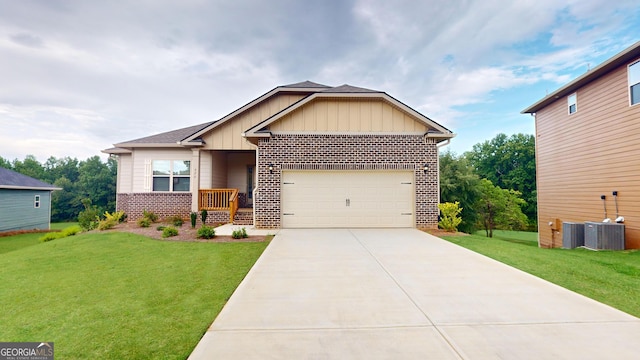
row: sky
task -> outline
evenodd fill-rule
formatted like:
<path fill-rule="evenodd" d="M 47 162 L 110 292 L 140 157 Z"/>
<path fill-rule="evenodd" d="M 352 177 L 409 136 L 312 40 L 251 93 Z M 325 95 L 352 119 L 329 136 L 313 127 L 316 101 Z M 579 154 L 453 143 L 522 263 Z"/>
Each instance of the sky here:
<path fill-rule="evenodd" d="M 640 6 L 636 0 L 398 0 L 309 1 L 281 0 L 179 0 L 97 1 L 75 0 L 0 0 L 0 156 L 11 161 L 33 155 L 42 163 L 50 157 L 70 157 L 83 160 L 96 155 L 106 158 L 100 151 L 120 142 L 218 119 L 277 86 L 308 80 L 332 86 L 346 84 L 383 91 L 458 134 L 446 148 L 459 155 L 499 134 L 534 133 L 534 119 L 520 111 L 629 46 L 640 40 Z"/>

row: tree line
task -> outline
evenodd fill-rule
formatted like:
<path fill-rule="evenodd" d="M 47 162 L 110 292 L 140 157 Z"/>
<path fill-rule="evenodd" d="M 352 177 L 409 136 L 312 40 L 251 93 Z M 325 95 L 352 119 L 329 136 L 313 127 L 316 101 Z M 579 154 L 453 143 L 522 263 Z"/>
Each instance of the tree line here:
<path fill-rule="evenodd" d="M 470 233 L 478 229 L 484 229 L 488 236 L 492 236 L 493 229 L 535 230 L 537 226 L 537 209 L 535 151 L 535 140 L 533 135 L 517 134 L 508 137 L 504 134 L 498 134 L 495 138 L 473 146 L 472 150 L 459 156 L 450 152 L 445 152 L 440 155 L 440 180 L 441 202 L 460 202 L 462 221 L 458 228 L 461 231 Z"/>
<path fill-rule="evenodd" d="M 535 160 L 535 143 L 533 135 L 517 134 L 508 137 L 504 134 L 500 134 L 491 140 L 474 145 L 472 150 L 459 156 L 449 151 L 440 154 L 440 184 L 441 202 L 460 202 L 462 222 L 457 228 L 461 231 L 470 233 L 478 229 L 485 229 L 490 237 L 493 229 L 501 229 L 536 230 L 537 214 Z M 30 154 L 22 161 L 18 160 L 8 161 L 0 156 L 0 166 L 60 187 L 63 191 L 54 191 L 52 198 L 52 221 L 75 221 L 80 211 L 84 210 L 87 205 L 96 206 L 100 212 L 115 210 L 115 200 L 117 161 L 110 157 L 105 163 L 97 155 L 81 162 L 71 157 L 57 158 L 51 157 L 42 165 Z"/>
<path fill-rule="evenodd" d="M 37 179 L 63 189 L 52 193 L 52 207 L 51 220 L 55 222 L 68 221 L 76 221 L 79 212 L 85 209 L 85 204 L 95 205 L 100 212 L 115 210 L 116 177 L 117 167 L 117 161 L 110 157 L 104 163 L 99 156 L 94 156 L 80 162 L 77 158 L 66 157 L 62 158 L 50 157 L 42 164 L 32 155 L 28 155 L 21 161 L 15 158 L 12 162 L 0 156 L 0 166 Z"/>

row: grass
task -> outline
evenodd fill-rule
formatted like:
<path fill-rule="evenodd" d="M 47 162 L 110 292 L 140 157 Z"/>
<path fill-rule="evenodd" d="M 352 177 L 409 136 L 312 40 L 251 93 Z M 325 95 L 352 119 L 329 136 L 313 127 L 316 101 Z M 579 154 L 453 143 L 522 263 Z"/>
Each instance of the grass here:
<path fill-rule="evenodd" d="M 44 233 L 28 233 L 24 234 L 4 237 L 0 237 L 0 254 L 2 254 L 20 249 L 31 246 L 40 244 L 39 238 L 46 234 Z M 61 223 L 51 223 L 51 230 L 61 230 L 68 227 L 73 226 L 79 224 L 76 222 L 65 222 Z"/>
<path fill-rule="evenodd" d="M 252 243 L 215 243 L 158 241 L 134 234 L 113 232 L 109 233 L 87 233 L 25 247 L 0 254 L 0 307 L 3 311 L 0 339 L 4 341 L 54 341 L 56 346 L 56 357 L 80 359 L 84 358 L 117 359 L 134 358 L 183 359 L 188 356 L 237 286 L 266 247 L 268 242 Z"/>
<path fill-rule="evenodd" d="M 444 239 L 519 269 L 586 296 L 619 309 L 640 318 L 640 250 L 612 251 L 593 251 L 585 249 L 542 249 L 537 246 L 537 233 L 506 231 L 494 231 L 494 238 L 486 238 L 483 231 L 469 236 L 443 236 Z"/>

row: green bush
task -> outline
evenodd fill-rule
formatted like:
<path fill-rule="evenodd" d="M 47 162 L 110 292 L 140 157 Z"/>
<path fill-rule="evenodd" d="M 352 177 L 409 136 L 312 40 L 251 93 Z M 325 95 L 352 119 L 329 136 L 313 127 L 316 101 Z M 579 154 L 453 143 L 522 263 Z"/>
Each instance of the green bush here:
<path fill-rule="evenodd" d="M 195 228 L 198 214 L 196 213 L 198 212 L 191 212 L 190 215 L 191 227 L 194 228 Z"/>
<path fill-rule="evenodd" d="M 149 221 L 154 223 L 158 221 L 158 217 L 154 212 L 150 211 L 143 210 L 143 218 L 145 218 L 149 219 Z"/>
<path fill-rule="evenodd" d="M 83 199 L 82 204 L 84 205 L 85 209 L 78 214 L 78 221 L 82 229 L 89 231 L 94 229 L 98 226 L 100 219 L 100 212 L 96 206 L 91 204 L 91 199 Z"/>
<path fill-rule="evenodd" d="M 74 225 L 66 228 L 61 231 L 57 232 L 50 232 L 39 238 L 40 242 L 46 242 L 57 239 L 75 235 L 81 232 L 82 228 L 78 225 Z"/>
<path fill-rule="evenodd" d="M 208 216 L 208 213 L 206 209 L 203 209 L 201 212 L 201 218 L 203 226 L 205 223 L 206 225 L 206 220 Z"/>
<path fill-rule="evenodd" d="M 113 218 L 107 218 L 100 221 L 99 222 L 97 228 L 102 231 L 110 229 L 117 225 L 118 221 Z"/>
<path fill-rule="evenodd" d="M 144 228 L 149 227 L 151 226 L 152 221 L 146 217 L 142 217 L 137 220 L 137 225 Z"/>
<path fill-rule="evenodd" d="M 126 215 L 124 211 L 117 211 L 110 213 L 107 211 L 105 211 L 104 216 L 104 220 L 109 220 L 115 223 L 121 223 L 126 220 Z"/>
<path fill-rule="evenodd" d="M 173 224 L 176 227 L 180 227 L 182 226 L 184 222 L 181 216 L 177 215 L 173 215 L 169 220 L 169 222 Z"/>
<path fill-rule="evenodd" d="M 175 236 L 179 235 L 178 234 L 178 230 L 174 227 L 170 226 L 168 226 L 163 229 L 162 236 L 164 238 Z"/>
<path fill-rule="evenodd" d="M 437 204 L 441 214 L 438 224 L 444 230 L 452 232 L 456 232 L 458 226 L 462 222 L 462 218 L 459 216 L 463 209 L 459 207 L 459 203 L 457 201 L 453 203 L 449 202 Z"/>
<path fill-rule="evenodd" d="M 156 229 L 156 230 L 161 231 L 162 231 L 167 227 L 163 225 L 159 225 L 161 226 L 157 226 Z"/>
<path fill-rule="evenodd" d="M 248 235 L 245 228 L 243 227 L 244 228 L 233 230 L 232 233 L 232 238 L 237 239 L 244 238 L 248 238 Z"/>
<path fill-rule="evenodd" d="M 215 237 L 215 230 L 214 228 L 209 226 L 203 225 L 197 232 L 197 237 L 199 238 L 210 239 Z"/>

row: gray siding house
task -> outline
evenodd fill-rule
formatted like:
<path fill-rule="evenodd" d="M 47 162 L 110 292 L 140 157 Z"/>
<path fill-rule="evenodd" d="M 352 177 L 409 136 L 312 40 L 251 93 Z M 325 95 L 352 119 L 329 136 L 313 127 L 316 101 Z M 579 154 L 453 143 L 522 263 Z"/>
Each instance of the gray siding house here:
<path fill-rule="evenodd" d="M 48 230 L 50 227 L 51 203 L 51 194 L 53 190 L 62 190 L 62 189 L 16 172 L 0 167 L 0 232 L 6 231 L 39 229 L 37 230 Z"/>

